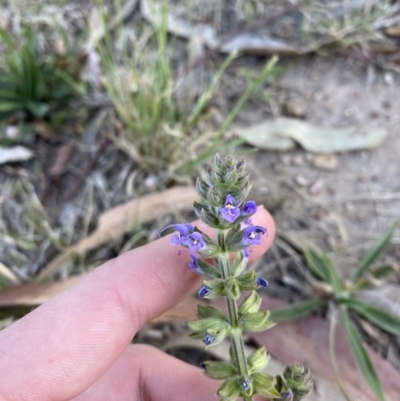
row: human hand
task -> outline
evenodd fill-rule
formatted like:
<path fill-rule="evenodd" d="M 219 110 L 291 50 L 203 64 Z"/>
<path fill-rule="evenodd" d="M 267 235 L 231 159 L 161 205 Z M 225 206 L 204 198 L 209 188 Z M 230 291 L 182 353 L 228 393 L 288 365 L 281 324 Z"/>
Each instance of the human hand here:
<path fill-rule="evenodd" d="M 208 378 L 197 368 L 171 357 L 152 347 L 144 345 L 129 345 L 135 334 L 143 325 L 180 302 L 199 287 L 202 279 L 187 267 L 189 255 L 178 256 L 176 248 L 170 246 L 168 236 L 122 255 L 100 266 L 72 287 L 42 305 L 26 316 L 0 332 L 0 401 L 59 401 L 63 400 L 96 401 L 128 400 L 143 401 L 214 401 L 219 382 Z M 275 232 L 274 220 L 266 210 L 260 207 L 253 219 L 254 224 L 268 228 L 269 236 L 263 239 L 262 245 L 254 248 L 250 260 L 260 257 L 271 245 Z M 210 229 L 200 222 L 195 222 L 201 230 L 211 235 Z"/>

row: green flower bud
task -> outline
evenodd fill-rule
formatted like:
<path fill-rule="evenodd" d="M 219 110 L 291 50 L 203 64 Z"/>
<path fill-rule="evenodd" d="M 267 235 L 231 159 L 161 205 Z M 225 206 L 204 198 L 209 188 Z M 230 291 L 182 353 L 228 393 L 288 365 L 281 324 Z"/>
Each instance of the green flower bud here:
<path fill-rule="evenodd" d="M 296 363 L 287 366 L 284 371 L 283 375 L 286 380 L 287 386 L 292 390 L 293 394 L 293 400 L 298 401 L 300 400 L 310 393 L 313 387 L 313 383 L 309 378 L 309 370 L 298 363 Z"/>

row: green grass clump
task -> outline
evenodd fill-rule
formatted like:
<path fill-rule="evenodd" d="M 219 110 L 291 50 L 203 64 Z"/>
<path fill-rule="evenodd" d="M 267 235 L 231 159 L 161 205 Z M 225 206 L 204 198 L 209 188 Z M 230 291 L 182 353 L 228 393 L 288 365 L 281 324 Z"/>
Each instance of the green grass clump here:
<path fill-rule="evenodd" d="M 174 175 L 187 174 L 215 153 L 238 142 L 227 143 L 224 137 L 232 122 L 251 95 L 273 74 L 277 59 L 273 57 L 255 81 L 240 98 L 217 132 L 210 132 L 209 124 L 204 124 L 211 115 L 205 112 L 213 96 L 218 83 L 225 70 L 237 54 L 231 53 L 221 65 L 208 86 L 204 88 L 192 104 L 185 104 L 184 110 L 178 106 L 176 95 L 178 85 L 177 80 L 177 71 L 173 67 L 174 52 L 168 44 L 168 0 L 163 0 L 158 8 L 153 4 L 154 12 L 159 18 L 150 35 L 147 27 L 146 45 L 140 44 L 142 40 L 134 39 L 131 44 L 133 48 L 130 52 L 123 50 L 117 61 L 114 43 L 108 33 L 98 45 L 104 72 L 104 84 L 111 100 L 124 126 L 124 134 L 114 140 L 118 146 L 132 156 L 140 166 L 168 178 Z M 197 84 L 196 70 L 188 68 L 188 74 L 192 74 L 193 84 Z M 188 93 L 188 99 L 192 97 Z"/>
<path fill-rule="evenodd" d="M 79 79 L 80 67 L 77 56 L 67 52 L 64 56 L 56 53 L 56 51 L 43 54 L 39 51 L 37 36 L 32 30 L 26 29 L 20 37 L 14 39 L 3 30 L 0 30 L 0 38 L 6 46 L 5 54 L 0 59 L 0 119 L 4 119 L 19 112 L 23 113 L 24 120 L 31 120 L 35 118 L 47 118 L 54 121 L 63 114 L 67 102 L 71 97 L 84 93 L 84 88 Z"/>

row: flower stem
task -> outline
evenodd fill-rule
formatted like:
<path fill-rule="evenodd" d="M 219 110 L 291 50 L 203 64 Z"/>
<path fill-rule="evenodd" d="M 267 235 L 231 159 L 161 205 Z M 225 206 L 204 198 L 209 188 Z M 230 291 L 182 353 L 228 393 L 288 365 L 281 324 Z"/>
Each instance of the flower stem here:
<path fill-rule="evenodd" d="M 232 328 L 231 341 L 233 352 L 239 376 L 244 377 L 248 377 L 248 370 L 247 361 L 244 350 L 244 346 L 242 332 L 238 325 L 238 309 L 236 301 L 237 300 L 226 297 L 229 322 Z M 217 257 L 217 263 L 223 279 L 228 280 L 232 277 L 229 262 L 229 253 L 225 252 L 225 238 L 224 231 L 218 229 L 218 242 L 223 252 Z M 245 401 L 253 401 L 253 397 L 246 397 Z"/>

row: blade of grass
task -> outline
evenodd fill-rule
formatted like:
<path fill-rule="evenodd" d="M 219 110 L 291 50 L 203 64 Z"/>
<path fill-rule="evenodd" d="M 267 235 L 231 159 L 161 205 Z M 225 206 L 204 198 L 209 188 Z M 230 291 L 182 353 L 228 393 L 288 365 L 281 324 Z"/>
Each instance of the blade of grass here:
<path fill-rule="evenodd" d="M 318 310 L 324 306 L 325 302 L 317 300 L 308 300 L 306 301 L 298 302 L 292 305 L 277 309 L 271 311 L 270 318 L 273 322 L 279 322 L 293 320 L 302 318 L 308 315 L 313 312 Z"/>
<path fill-rule="evenodd" d="M 387 332 L 395 335 L 400 337 L 400 319 L 388 312 L 363 301 L 352 298 L 348 298 L 339 300 L 340 303 L 346 305 L 352 309 L 378 327 Z"/>
<path fill-rule="evenodd" d="M 10 37 L 5 30 L 0 28 L 0 39 L 2 39 L 5 44 L 6 44 L 9 49 L 13 49 L 14 47 L 14 45 Z"/>
<path fill-rule="evenodd" d="M 357 282 L 367 270 L 371 267 L 374 262 L 389 244 L 391 239 L 398 224 L 399 220 L 397 220 L 386 233 L 381 240 L 376 243 L 374 247 L 370 250 L 366 256 L 359 265 L 354 273 L 349 280 L 353 283 Z"/>
<path fill-rule="evenodd" d="M 326 270 L 328 273 L 329 282 L 332 286 L 334 290 L 336 296 L 340 296 L 343 290 L 343 285 L 341 281 L 337 270 L 325 252 L 324 252 L 322 256 L 322 261 L 325 265 L 326 266 Z"/>
<path fill-rule="evenodd" d="M 233 109 L 225 119 L 219 130 L 217 132 L 214 139 L 206 150 L 197 157 L 196 160 L 185 164 L 181 169 L 182 173 L 186 173 L 205 161 L 214 154 L 214 149 L 219 147 L 223 144 L 222 138 L 236 117 L 239 112 L 245 104 L 254 93 L 270 76 L 274 74 L 274 68 L 278 61 L 278 56 L 273 56 L 267 63 L 262 71 L 257 78 L 239 99 Z"/>
<path fill-rule="evenodd" d="M 340 377 L 339 371 L 336 360 L 335 349 L 334 344 L 335 346 L 335 337 L 337 321 L 337 311 L 334 311 L 331 315 L 330 320 L 329 343 L 329 349 L 330 357 L 335 376 L 336 382 L 340 390 L 347 401 L 351 401 L 351 400 L 344 388 L 343 383 Z"/>
<path fill-rule="evenodd" d="M 191 126 L 196 120 L 198 116 L 211 99 L 214 89 L 219 80 L 226 69 L 237 55 L 237 51 L 232 51 L 224 61 L 214 76 L 211 83 L 206 90 L 198 100 L 196 104 L 188 118 L 188 125 Z"/>
<path fill-rule="evenodd" d="M 325 264 L 322 260 L 320 256 L 312 249 L 309 247 L 305 245 L 303 245 L 303 249 L 304 255 L 306 259 L 307 264 L 314 274 L 322 280 L 328 283 L 329 283 L 329 272 L 328 272 Z"/>
<path fill-rule="evenodd" d="M 380 401 L 385 401 L 384 392 L 381 383 L 374 366 L 369 356 L 362 343 L 362 339 L 356 330 L 350 318 L 346 307 L 342 306 L 340 309 L 342 321 L 344 327 L 349 340 L 349 343 L 355 358 L 369 386 Z"/>

